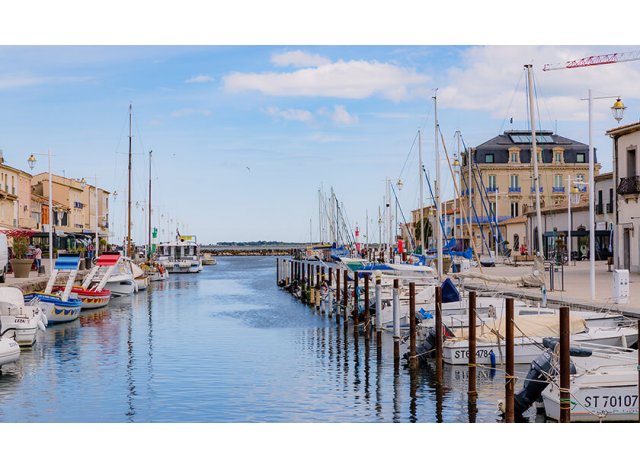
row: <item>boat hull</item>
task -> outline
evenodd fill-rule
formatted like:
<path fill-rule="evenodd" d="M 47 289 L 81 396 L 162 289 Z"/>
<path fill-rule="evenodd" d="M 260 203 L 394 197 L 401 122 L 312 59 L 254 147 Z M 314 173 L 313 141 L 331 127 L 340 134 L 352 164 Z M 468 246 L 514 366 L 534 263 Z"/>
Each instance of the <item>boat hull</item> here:
<path fill-rule="evenodd" d="M 16 362 L 20 356 L 20 347 L 18 343 L 14 340 L 10 338 L 2 338 L 0 341 L 0 367 L 4 365 Z"/>
<path fill-rule="evenodd" d="M 82 302 L 78 299 L 70 299 L 64 302 L 59 296 L 50 294 L 38 293 L 31 293 L 24 296 L 26 302 L 33 300 L 36 296 L 40 301 L 40 306 L 45 314 L 49 323 L 60 323 L 69 322 L 77 319 L 82 307 Z"/>
<path fill-rule="evenodd" d="M 29 317 L 25 315 L 14 316 L 10 315 L 3 315 L 0 320 L 2 325 L 3 330 L 14 328 L 15 330 L 15 340 L 19 345 L 21 347 L 31 347 L 35 344 L 37 336 L 39 318 L 35 317 L 36 316 Z"/>
<path fill-rule="evenodd" d="M 110 281 L 106 283 L 105 288 L 112 292 L 112 296 L 116 297 L 133 295 L 136 290 L 136 285 L 133 279 L 122 280 Z"/>
<path fill-rule="evenodd" d="M 74 286 L 71 291 L 72 295 L 75 295 L 82 303 L 82 310 L 94 309 L 107 306 L 111 297 L 111 293 L 109 290 L 93 291 Z"/>

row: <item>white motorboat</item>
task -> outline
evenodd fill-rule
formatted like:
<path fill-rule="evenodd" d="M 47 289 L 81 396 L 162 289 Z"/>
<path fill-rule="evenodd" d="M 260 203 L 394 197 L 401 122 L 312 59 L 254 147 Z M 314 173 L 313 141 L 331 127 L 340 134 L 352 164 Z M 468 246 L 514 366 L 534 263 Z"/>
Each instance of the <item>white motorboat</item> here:
<path fill-rule="evenodd" d="M 19 344 L 15 341 L 14 336 L 14 331 L 9 329 L 2 334 L 0 334 L 0 368 L 7 364 L 13 363 L 19 360 L 20 354 L 20 348 Z M 0 328 L 2 328 L 1 324 Z"/>
<path fill-rule="evenodd" d="M 137 290 L 137 285 L 134 279 L 130 258 L 126 257 L 120 256 L 113 270 L 105 284 L 105 288 L 111 291 L 112 296 L 124 296 L 133 295 Z"/>
<path fill-rule="evenodd" d="M 559 327 L 558 316 L 550 316 L 541 317 L 514 317 L 515 326 L 514 331 L 514 364 L 528 364 L 538 357 L 543 349 L 543 339 L 547 337 L 559 337 Z M 637 342 L 638 332 L 636 328 L 620 326 L 611 327 L 601 326 L 589 327 L 584 319 L 572 316 L 571 323 L 571 341 L 582 346 L 594 345 L 623 346 Z M 499 324 L 493 325 L 485 324 L 478 333 L 476 344 L 476 363 L 490 365 L 501 364 L 506 361 L 505 326 L 503 321 Z M 456 331 L 457 336 L 449 336 L 443 342 L 443 359 L 446 364 L 468 364 L 469 346 L 466 329 L 460 329 Z M 434 342 L 434 333 L 431 329 L 422 347 L 426 350 L 432 349 Z"/>
<path fill-rule="evenodd" d="M 170 273 L 198 273 L 203 270 L 202 261 L 200 257 L 200 247 L 197 243 L 195 235 L 189 235 L 187 236 L 177 236 L 175 242 L 166 243 L 162 243 L 157 246 L 158 262 Z"/>
<path fill-rule="evenodd" d="M 639 410 L 637 350 L 607 346 L 584 345 L 573 343 L 570 349 L 571 371 L 569 392 L 570 396 L 570 418 L 572 422 L 637 421 Z M 548 339 L 543 342 L 546 349 L 532 363 L 522 388 L 515 396 L 516 413 L 521 414 L 541 399 L 546 417 L 559 421 L 560 417 L 559 368 L 558 343 L 557 339 Z"/>
<path fill-rule="evenodd" d="M 6 331 L 11 329 L 15 329 L 15 340 L 21 347 L 30 347 L 34 345 L 36 341 L 38 328 L 44 331 L 48 322 L 47 318 L 38 301 L 25 305 L 23 294 L 18 288 L 12 287 L 0 287 L 0 322 L 1 328 L 0 335 Z"/>
<path fill-rule="evenodd" d="M 215 265 L 218 263 L 211 253 L 207 252 L 206 252 L 202 254 L 202 264 L 205 265 Z"/>

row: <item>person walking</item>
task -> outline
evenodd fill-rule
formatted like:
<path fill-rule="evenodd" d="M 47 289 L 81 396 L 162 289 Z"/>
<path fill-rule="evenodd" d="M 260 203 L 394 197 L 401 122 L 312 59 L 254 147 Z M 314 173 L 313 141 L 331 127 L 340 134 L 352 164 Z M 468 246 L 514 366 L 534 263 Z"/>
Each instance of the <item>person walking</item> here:
<path fill-rule="evenodd" d="M 40 273 L 39 272 L 42 260 L 42 251 L 38 244 L 35 248 L 34 251 L 34 255 L 36 266 L 36 272 Z"/>

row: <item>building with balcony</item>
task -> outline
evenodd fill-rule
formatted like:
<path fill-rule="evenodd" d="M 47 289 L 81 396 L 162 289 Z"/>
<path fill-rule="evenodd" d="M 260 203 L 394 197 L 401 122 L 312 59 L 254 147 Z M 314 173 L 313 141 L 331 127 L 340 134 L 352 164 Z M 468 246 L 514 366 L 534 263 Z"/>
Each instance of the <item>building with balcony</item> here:
<path fill-rule="evenodd" d="M 4 157 L 0 151 L 0 229 L 30 228 L 30 193 L 31 175 L 21 170 L 12 167 L 5 164 Z"/>
<path fill-rule="evenodd" d="M 497 219 L 499 222 L 511 218 L 518 218 L 535 208 L 536 192 L 532 157 L 532 139 L 530 131 L 511 130 L 505 132 L 470 150 L 472 161 L 463 152 L 460 172 L 462 193 L 462 204 L 473 220 Z M 588 145 L 556 134 L 550 131 L 538 131 L 536 135 L 540 204 L 541 208 L 566 207 L 569 193 L 568 180 L 569 176 L 575 181 L 588 181 L 589 151 Z M 510 234 L 501 233 L 501 237 L 506 240 L 517 235 L 518 244 L 525 243 L 530 248 L 529 238 L 530 234 L 525 229 L 525 223 L 510 224 Z M 595 171 L 597 175 L 601 165 L 595 163 Z M 469 162 L 473 170 L 469 178 Z M 475 214 L 471 208 L 471 203 L 475 208 Z M 586 192 L 586 185 L 581 190 Z M 463 245 L 468 246 L 468 239 Z"/>
<path fill-rule="evenodd" d="M 615 206 L 612 211 L 615 222 L 615 242 L 614 264 L 617 268 L 629 270 L 633 272 L 640 272 L 640 164 L 638 160 L 638 154 L 640 146 L 640 121 L 608 130 L 607 134 L 612 138 L 614 143 L 613 172 L 615 176 Z"/>

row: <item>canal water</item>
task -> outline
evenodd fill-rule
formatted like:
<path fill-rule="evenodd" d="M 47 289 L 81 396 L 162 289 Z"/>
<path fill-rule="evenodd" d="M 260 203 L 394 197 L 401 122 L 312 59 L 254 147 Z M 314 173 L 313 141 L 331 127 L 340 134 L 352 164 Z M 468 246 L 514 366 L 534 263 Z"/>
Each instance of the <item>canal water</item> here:
<path fill-rule="evenodd" d="M 504 395 L 504 373 L 479 369 L 477 412 L 470 412 L 467 403 L 467 367 L 445 367 L 445 385 L 436 388 L 435 371 L 428 363 L 412 374 L 404 366 L 394 367 L 392 335 L 384 334 L 382 352 L 377 352 L 375 338 L 366 342 L 361 333 L 356 343 L 351 326 L 336 325 L 335 319 L 316 314 L 276 286 L 275 259 L 271 257 L 225 257 L 199 274 L 175 275 L 130 298 L 114 298 L 106 309 L 83 312 L 78 321 L 48 327 L 31 350 L 24 350 L 16 366 L 6 366 L 0 381 L 0 422 L 21 423 L 128 423 L 233 423 L 314 423 L 497 422 L 496 404 Z"/>

